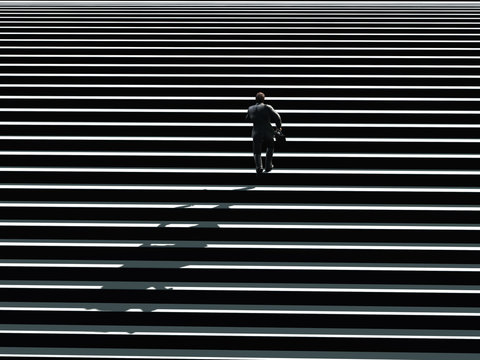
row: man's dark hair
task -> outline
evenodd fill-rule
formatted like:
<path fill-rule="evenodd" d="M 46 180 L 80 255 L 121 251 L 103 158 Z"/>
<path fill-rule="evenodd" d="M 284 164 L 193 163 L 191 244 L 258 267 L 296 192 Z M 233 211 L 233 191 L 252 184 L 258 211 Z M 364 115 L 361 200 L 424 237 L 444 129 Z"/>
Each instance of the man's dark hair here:
<path fill-rule="evenodd" d="M 265 96 L 266 95 L 262 92 L 258 92 L 256 95 L 256 99 L 257 103 L 261 103 L 264 102 Z"/>

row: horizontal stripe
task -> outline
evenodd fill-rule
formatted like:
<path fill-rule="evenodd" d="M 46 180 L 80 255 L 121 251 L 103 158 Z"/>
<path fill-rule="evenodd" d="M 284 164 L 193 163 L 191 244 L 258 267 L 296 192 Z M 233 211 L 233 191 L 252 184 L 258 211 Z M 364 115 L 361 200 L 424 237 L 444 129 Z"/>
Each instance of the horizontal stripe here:
<path fill-rule="evenodd" d="M 88 38 L 82 39 L 72 38 L 68 39 L 60 38 L 50 38 L 46 39 L 40 38 L 0 38 L 0 41 L 17 42 L 100 42 L 172 42 L 176 43 L 187 42 L 222 42 L 230 43 L 241 42 L 257 43 L 255 42 L 266 43 L 331 43 L 329 42 L 338 43 L 411 43 L 479 43 L 480 40 L 438 40 L 392 39 L 381 40 L 375 39 L 360 40 L 356 39 L 281 39 L 109 39 L 92 39 Z"/>
<path fill-rule="evenodd" d="M 207 356 L 209 355 L 201 356 L 169 355 L 162 356 L 158 355 L 111 355 L 95 354 L 91 355 L 67 353 L 62 349 L 64 351 L 59 351 L 55 354 L 48 353 L 44 354 L 36 353 L 37 354 L 19 352 L 14 354 L 10 353 L 0 353 L 0 357 L 11 357 L 34 358 L 69 358 L 92 359 L 92 358 L 99 359 L 162 359 L 169 360 L 167 359 L 184 360 L 284 360 L 362 360 L 393 360 L 391 359 L 371 358 L 367 358 L 363 356 L 354 358 L 350 357 L 346 358 L 342 357 L 334 357 L 336 358 L 321 356 L 323 357 L 311 357 L 307 358 L 303 357 L 262 357 L 254 356 L 256 357 L 244 356 Z"/>
<path fill-rule="evenodd" d="M 476 246 L 432 245 L 428 244 L 424 245 L 394 245 L 390 244 L 386 245 L 373 245 L 351 244 L 347 245 L 337 244 L 322 245 L 310 244 L 260 244 L 228 244 L 216 243 L 214 244 L 206 244 L 206 248 L 227 249 L 277 249 L 300 250 L 310 249 L 311 250 L 390 250 L 413 251 L 480 251 L 480 246 Z"/>
<path fill-rule="evenodd" d="M 0 167 L 0 172 L 55 172 L 102 173 L 172 173 L 177 174 L 181 173 L 214 174 L 251 174 L 255 169 L 240 169 L 199 168 L 107 168 L 95 167 L 91 168 L 87 167 Z M 350 175 L 441 175 L 452 176 L 456 175 L 465 176 L 476 176 L 480 175 L 480 170 L 375 170 L 363 169 L 359 170 L 343 169 L 275 169 L 275 173 L 280 174 L 315 174 Z"/>
<path fill-rule="evenodd" d="M 274 204 L 250 204 L 246 205 L 237 204 L 233 205 L 224 205 L 231 209 L 244 209 L 251 210 L 249 209 L 276 210 L 344 210 L 342 211 L 350 210 L 373 211 L 377 210 L 384 211 L 480 211 L 480 206 L 456 206 L 450 205 L 446 206 L 422 205 L 349 205 L 288 205 L 284 204 L 280 205 Z M 0 207 L 3 207 L 5 203 L 0 202 Z"/>
<path fill-rule="evenodd" d="M 153 78 L 158 77 L 165 77 L 194 78 L 198 77 L 209 78 L 244 78 L 251 77 L 278 78 L 280 74 L 194 74 L 178 74 L 166 73 L 160 74 L 154 73 L 148 74 L 138 73 L 140 74 L 110 73 L 0 73 L 0 76 L 17 77 L 141 77 Z M 480 78 L 480 75 L 417 75 L 413 74 L 395 75 L 387 74 L 383 75 L 371 74 L 281 74 L 282 78 L 368 78 L 382 78 L 386 79 L 393 78 L 423 78 L 446 79 L 476 79 Z"/>
<path fill-rule="evenodd" d="M 77 221 L 73 222 L 65 221 L 30 221 L 26 220 L 10 221 L 0 221 L 0 226 L 44 226 L 67 227 L 132 227 L 157 227 L 161 224 L 156 223 L 136 222 L 134 223 L 130 222 L 99 222 Z"/>
<path fill-rule="evenodd" d="M 212 270 L 212 269 L 235 270 L 305 270 L 340 271 L 408 271 L 431 272 L 480 272 L 480 268 L 466 267 L 440 267 L 428 266 L 424 267 L 406 266 L 313 266 L 273 265 L 187 265 L 180 267 L 184 269 L 207 269 Z"/>
<path fill-rule="evenodd" d="M 82 15 L 121 15 L 122 17 L 128 15 L 139 15 L 139 19 L 143 15 L 158 15 L 167 18 L 173 17 L 173 15 L 179 15 L 191 17 L 199 17 L 203 18 L 206 14 L 210 18 L 214 18 L 223 15 L 229 17 L 238 17 L 251 15 L 253 16 L 262 15 L 266 12 L 273 14 L 282 16 L 297 15 L 305 15 L 309 16 L 316 15 L 321 15 L 322 17 L 337 16 L 401 16 L 442 16 L 446 15 L 457 16 L 471 16 L 479 13 L 477 12 L 464 12 L 452 11 L 447 13 L 436 10 L 436 12 L 406 11 L 376 10 L 378 12 L 372 12 L 368 9 L 358 10 L 349 10 L 348 8 L 344 10 L 324 9 L 305 11 L 301 9 L 255 9 L 256 13 L 252 15 L 251 11 L 242 9 L 234 11 L 216 10 L 215 9 L 201 10 L 188 9 L 188 11 L 179 12 L 175 12 L 166 9 L 152 10 L 137 10 L 134 12 L 118 11 L 120 10 L 112 11 L 109 9 L 100 12 L 95 9 L 87 9 L 81 11 L 71 11 L 65 12 L 55 11 L 47 12 L 27 9 L 17 12 L 10 11 L 6 12 L 0 12 L 0 15 L 22 15 L 22 17 L 46 17 L 42 15 L 71 15 L 67 17 Z M 52 19 L 52 16 L 47 17 Z"/>
<path fill-rule="evenodd" d="M 49 189 L 60 190 L 64 189 L 73 190 L 132 190 L 136 191 L 143 190 L 194 191 L 200 190 L 213 191 L 279 191 L 286 192 L 290 191 L 325 192 L 390 192 L 397 193 L 399 192 L 412 193 L 480 193 L 480 188 L 468 187 L 380 187 L 371 186 L 369 187 L 355 186 L 351 187 L 345 186 L 253 186 L 226 186 L 194 185 L 190 186 L 186 185 L 103 185 L 79 184 L 0 184 L 0 189 Z"/>
<path fill-rule="evenodd" d="M 103 63 L 92 64 L 86 63 L 4 63 L 0 63 L 0 67 L 128 67 L 156 67 L 163 68 L 175 67 L 184 68 L 258 68 L 258 65 L 254 64 L 162 64 L 151 64 L 147 63 L 141 64 L 121 63 L 123 64 Z M 262 67 L 269 68 L 480 68 L 480 65 L 406 65 L 402 64 L 392 65 L 351 64 L 270 64 L 266 64 Z"/>
<path fill-rule="evenodd" d="M 421 335 L 363 334 L 323 333 L 274 333 L 252 332 L 217 332 L 159 331 L 111 331 L 75 330 L 6 330 L 0 329 L 0 334 L 38 334 L 51 335 L 55 334 L 64 335 L 112 335 L 143 336 L 193 336 L 216 337 L 247 337 L 290 338 L 341 338 L 364 339 L 419 339 L 442 340 L 480 340 L 480 336 L 470 335 Z"/>
<path fill-rule="evenodd" d="M 276 26 L 275 29 L 288 30 L 317 30 L 326 29 L 330 30 L 335 29 L 345 29 L 343 30 L 360 29 L 391 30 L 425 30 L 425 27 L 420 27 L 404 26 L 398 27 L 389 26 L 385 27 L 371 26 L 344 26 L 340 27 L 328 26 L 288 26 L 286 27 Z M 202 27 L 194 26 L 135 26 L 135 29 L 213 29 L 217 30 L 234 29 L 241 29 L 245 30 L 249 29 L 256 30 L 271 30 L 272 28 L 268 26 L 200 26 Z M 1 27 L 4 29 L 20 28 L 31 29 L 35 28 L 48 29 L 116 29 L 132 29 L 132 27 L 124 26 L 39 26 L 35 25 L 23 26 L 15 26 L 10 25 Z M 480 28 L 474 27 L 464 28 L 466 27 L 430 27 L 429 25 L 428 30 L 479 30 Z"/>
<path fill-rule="evenodd" d="M 466 231 L 476 231 L 480 230 L 480 226 L 456 225 L 452 226 L 446 225 L 387 225 L 379 224 L 375 225 L 355 224 L 348 225 L 342 224 L 302 224 L 298 225 L 292 224 L 217 224 L 219 228 L 251 229 L 314 229 L 346 230 L 362 230 L 360 229 L 369 230 L 430 230 L 428 231 L 439 230 Z"/>
<path fill-rule="evenodd" d="M 335 205 L 319 204 L 315 205 L 305 204 L 233 204 L 230 203 L 198 204 L 187 203 L 183 204 L 159 203 L 125 203 L 115 202 L 111 203 L 99 202 L 24 202 L 20 201 L 12 202 L 6 202 L 0 202 L 0 208 L 9 207 L 14 207 L 53 208 L 107 208 L 120 209 L 124 208 L 131 209 L 137 208 L 146 209 L 213 209 L 217 208 L 222 209 L 253 210 L 258 209 L 281 210 L 340 210 L 345 211 L 350 210 L 373 211 L 461 211 L 465 212 L 474 211 L 480 211 L 480 206 L 464 205 L 460 206 L 448 205 L 371 205 L 367 204 L 349 205 Z M 179 224 L 170 224 L 166 227 L 171 227 Z M 188 224 L 181 224 L 188 228 Z"/>
<path fill-rule="evenodd" d="M 48 54 L 0 54 L 0 58 L 3 57 L 28 58 L 32 57 L 37 58 L 118 58 L 202 58 L 258 58 L 303 59 L 365 59 L 363 58 L 370 59 L 480 59 L 480 56 L 470 56 L 440 55 L 436 56 L 426 55 L 400 55 L 396 56 L 390 55 L 266 55 L 248 55 L 218 54 L 208 55 L 200 54 L 196 55 L 168 54 L 163 55 L 127 54 Z"/>
<path fill-rule="evenodd" d="M 12 306 L 8 307 L 0 307 L 0 311 L 65 311 L 69 312 L 72 311 L 76 312 L 81 311 L 99 311 L 98 309 L 76 308 L 64 308 L 60 307 L 56 308 L 52 307 L 45 308 L 47 307 L 29 307 Z"/>
<path fill-rule="evenodd" d="M 245 314 L 256 314 L 295 315 L 348 315 L 371 316 L 451 316 L 474 317 L 480 316 L 480 314 L 473 312 L 466 312 L 452 311 L 448 312 L 438 311 L 389 311 L 347 310 L 278 310 L 256 309 L 249 310 L 243 309 L 192 309 L 170 308 L 152 309 L 150 312 L 169 313 L 197 313 L 220 314 L 230 314 L 234 313 Z M 72 311 L 76 312 L 81 311 L 103 311 L 100 309 L 95 308 L 53 307 L 0 306 L 0 311 Z M 134 308 L 125 311 L 130 312 L 135 311 Z M 143 313 L 145 310 L 141 309 L 136 309 Z"/>
<path fill-rule="evenodd" d="M 141 247 L 144 243 L 112 243 L 90 242 L 63 242 L 65 241 L 57 242 L 43 242 L 21 241 L 0 241 L 0 246 L 12 246 L 45 247 L 105 247 L 122 248 L 127 247 L 125 248 Z"/>
<path fill-rule="evenodd" d="M 187 85 L 179 84 L 161 84 L 157 85 L 147 84 L 24 84 L 0 83 L 0 87 L 13 88 L 108 88 L 164 88 L 195 89 L 211 88 L 220 89 L 231 88 L 235 89 L 240 88 L 244 88 L 248 89 L 253 88 L 288 89 L 397 89 L 402 90 L 406 89 L 449 90 L 479 90 L 480 86 L 432 85 L 336 85 L 278 85 L 274 84 L 268 85 L 249 85 L 237 84 L 233 85 L 223 84 L 219 85 L 205 84 L 191 84 Z M 60 122 L 32 121 L 28 122 L 24 121 L 11 122 L 5 121 L 0 121 L 1 124 L 11 124 L 15 123 L 20 124 L 51 124 L 55 123 L 62 124 L 89 124 L 87 123 L 96 124 L 101 122 Z M 120 124 L 122 123 L 110 121 L 112 122 L 102 122 L 102 124 Z M 152 125 L 157 124 L 164 124 L 167 122 L 151 122 Z M 187 122 L 175 122 L 181 126 Z M 447 126 L 455 126 L 455 124 L 439 124 Z M 292 123 L 288 126 L 295 126 L 299 123 Z M 135 124 L 145 124 L 145 122 L 135 122 Z M 319 123 L 310 123 L 311 126 L 315 126 Z M 124 124 L 132 124 L 134 123 L 122 122 Z M 210 124 L 204 122 L 200 124 Z M 230 123 L 221 123 L 225 125 Z M 196 123 L 187 123 L 190 124 L 198 124 Z M 410 124 L 413 126 L 418 124 Z"/>
<path fill-rule="evenodd" d="M 98 281 L 93 282 L 75 281 L 70 283 L 66 281 L 12 281 L 14 280 L 0 283 L 0 288 L 49 289 L 69 289 L 112 290 L 148 290 L 167 291 L 171 290 L 180 291 L 217 291 L 266 292 L 302 292 L 325 293 L 387 293 L 436 294 L 480 294 L 480 289 L 471 287 L 451 286 L 442 287 L 428 286 L 424 287 L 420 286 L 382 285 L 360 285 L 354 286 L 350 284 L 317 284 L 313 285 L 309 284 L 276 284 L 268 283 L 264 284 L 258 283 L 155 283 L 148 282 Z M 328 312 L 335 314 L 352 311 L 352 307 L 325 307 L 321 306 L 317 308 L 322 308 Z M 470 312 L 472 316 L 480 316 L 479 310 Z M 395 308 L 399 313 L 404 312 L 404 308 Z M 378 311 L 386 309 L 384 308 L 378 308 Z M 411 307 L 407 307 L 408 310 L 413 310 Z M 354 309 L 359 311 L 359 306 Z M 369 308 L 365 307 L 368 313 Z"/>
<path fill-rule="evenodd" d="M 355 187 L 341 186 L 320 186 L 316 187 L 306 186 L 301 187 L 291 186 L 255 186 L 246 190 L 249 191 L 307 191 L 330 192 L 403 192 L 410 193 L 408 192 L 443 193 L 475 193 L 480 192 L 480 188 L 466 187 L 412 187 L 374 187 L 376 186 L 369 187 L 353 186 Z M 9 185 L 0 185 L 1 188 Z"/>
<path fill-rule="evenodd" d="M 83 112 L 132 113 L 225 113 L 233 113 L 245 115 L 245 110 L 225 109 L 170 109 L 120 108 L 0 108 L 0 112 Z M 446 114 L 461 115 L 466 114 L 476 115 L 480 114 L 480 110 L 375 110 L 365 110 L 361 109 L 355 110 L 344 109 L 340 110 L 335 109 L 333 110 L 328 109 L 324 110 L 318 109 L 311 109 L 307 110 L 301 109 L 286 109 L 281 111 L 282 113 L 299 114 L 383 114 Z M 289 137 L 289 141 L 295 141 L 294 138 Z M 306 138 L 302 138 L 302 141 L 307 141 Z M 235 140 L 240 138 L 231 138 Z"/>
<path fill-rule="evenodd" d="M 253 125 L 248 123 L 218 122 L 118 122 L 110 121 L 106 122 L 88 121 L 20 121 L 0 121 L 0 126 L 7 126 L 11 125 L 18 126 L 113 126 L 118 127 L 126 126 L 169 127 L 250 127 Z M 293 128 L 297 127 L 301 128 L 305 127 L 310 128 L 320 127 L 318 128 L 473 128 L 471 129 L 480 128 L 480 124 L 419 124 L 407 123 L 403 124 L 399 123 L 282 123 L 283 127 Z M 154 152 L 140 152 L 143 154 L 150 154 Z M 194 152 L 190 154 L 197 154 L 200 152 Z M 189 154 L 189 152 L 181 152 L 185 154 Z M 178 152 L 169 152 L 169 153 L 174 154 Z M 156 152 L 159 153 L 168 153 L 166 152 Z M 123 152 L 127 154 L 132 152 Z M 10 152 L 15 154 L 15 151 Z"/>
<path fill-rule="evenodd" d="M 266 47 L 244 46 L 107 46 L 18 46 L 6 45 L 4 46 L 0 46 L 0 49 L 80 49 L 115 50 L 119 49 L 132 50 L 286 50 L 290 51 L 297 50 L 318 50 L 322 51 L 327 50 L 359 50 L 363 51 L 378 50 L 401 51 L 405 50 L 414 51 L 478 51 L 480 48 L 470 47 L 425 47 L 421 48 L 417 47 L 373 47 L 369 46 L 361 47 L 311 47 L 307 46 L 301 47 L 290 47 L 270 46 Z"/>
<path fill-rule="evenodd" d="M 32 262 L 27 263 L 9 262 L 0 262 L 0 267 L 51 267 L 74 268 L 119 268 L 123 266 L 123 264 L 99 264 L 77 263 L 38 263 Z"/>
<path fill-rule="evenodd" d="M 473 20 L 478 18 L 478 13 L 435 13 L 431 14 L 427 13 L 384 13 L 380 14 L 376 13 L 325 13 L 321 11 L 315 13 L 311 11 L 302 13 L 294 12 L 284 14 L 272 12 L 268 14 L 253 12 L 237 12 L 211 14 L 198 12 L 158 13 L 151 11 L 147 13 L 84 13 L 76 11 L 71 13 L 55 13 L 51 14 L 39 12 L 23 13 L 4 12 L 0 13 L 2 19 L 158 19 L 175 20 L 180 19 L 203 20 L 218 20 L 257 19 L 262 20 L 271 19 L 278 20 L 289 19 L 293 20 L 336 19 L 350 19 L 357 20 L 362 19 L 381 20 L 391 19 L 412 20 Z"/>
<path fill-rule="evenodd" d="M 221 287 L 207 286 L 166 286 L 166 289 L 180 291 L 226 291 L 257 292 L 312 292 L 331 293 L 329 292 L 340 293 L 404 293 L 427 294 L 480 294 L 480 290 L 456 290 L 434 289 L 395 289 L 351 288 L 315 288 L 287 287 L 289 288 L 281 287 L 251 287 L 231 286 L 229 287 L 225 286 Z"/>
<path fill-rule="evenodd" d="M 218 5 L 212 5 L 208 6 L 183 4 L 176 6 L 166 3 L 164 3 L 159 6 L 113 6 L 115 5 L 103 6 L 95 5 L 94 7 L 78 6 L 48 6 L 44 5 L 38 6 L 31 2 L 28 7 L 20 6 L 1 6 L 2 11 L 20 11 L 24 13 L 43 11 L 51 11 L 51 14 L 55 14 L 61 11 L 68 11 L 72 13 L 79 11 L 85 11 L 86 14 L 94 12 L 103 13 L 107 11 L 113 13 L 121 13 L 125 11 L 133 11 L 136 13 L 158 11 L 168 14 L 174 11 L 178 11 L 182 10 L 197 13 L 201 13 L 207 11 L 213 14 L 220 12 L 226 12 L 227 9 Z M 387 7 L 381 6 L 364 5 L 360 3 L 356 3 L 360 6 L 353 6 L 351 2 L 346 6 L 323 5 L 320 3 L 315 6 L 309 6 L 298 4 L 298 8 L 292 8 L 291 12 L 300 12 L 306 9 L 311 11 L 332 12 L 362 12 L 366 11 L 385 12 L 413 12 L 432 11 L 439 12 L 449 8 L 454 13 L 457 11 L 464 11 L 467 9 L 479 9 L 474 7 L 471 8 L 464 6 L 457 7 L 453 6 L 447 8 L 430 6 L 424 7 L 420 6 L 410 7 L 401 6 L 401 4 L 396 7 L 392 5 Z M 250 9 L 255 9 L 260 12 L 265 11 L 272 11 L 281 12 L 290 10 L 279 4 L 273 3 L 266 3 L 259 5 L 242 5 L 232 4 L 227 10 L 233 9 L 237 12 L 244 12 Z"/>
<path fill-rule="evenodd" d="M 480 33 L 377 33 L 373 32 L 365 33 L 357 32 L 353 33 L 315 32 L 310 33 L 304 32 L 283 33 L 273 32 L 258 32 L 254 33 L 244 32 L 100 32 L 96 31 L 84 32 L 47 32 L 43 31 L 33 32 L 17 32 L 1 31 L 0 34 L 5 35 L 96 35 L 121 35 L 152 36 L 173 36 L 206 36 L 204 35 L 213 36 L 265 36 L 336 36 L 340 35 L 341 36 L 480 36 Z"/>
<path fill-rule="evenodd" d="M 189 20 L 185 21 L 173 20 L 154 20 L 134 21 L 130 20 L 126 21 L 116 20 L 109 21 L 77 20 L 24 20 L 18 19 L 20 20 L 1 20 L 0 23 L 9 24 L 15 24 L 19 23 L 24 24 L 49 24 L 53 23 L 62 24 L 119 24 L 158 24 L 156 23 L 167 24 L 171 23 L 180 24 L 230 24 L 232 21 L 228 19 L 221 21 Z M 372 21 L 250 21 L 236 20 L 234 24 L 368 24 L 372 25 Z M 471 21 L 375 21 L 375 24 L 439 24 L 472 25 L 477 25 L 479 22 Z"/>
<path fill-rule="evenodd" d="M 172 209 L 177 208 L 196 209 L 200 206 L 205 206 L 199 208 L 205 209 L 215 208 L 221 204 L 206 204 L 202 205 L 186 204 L 146 203 L 80 203 L 68 202 L 58 203 L 36 202 L 0 202 L 0 207 L 30 207 L 53 208 L 124 208 L 147 208 Z"/>
<path fill-rule="evenodd" d="M 180 157 L 252 157 L 252 153 L 228 153 L 206 152 L 128 152 L 88 151 L 0 151 L 0 155 L 17 156 L 124 156 L 173 157 L 171 156 Z M 290 153 L 281 153 L 275 153 L 275 157 L 286 158 L 296 157 L 317 158 L 407 158 L 430 159 L 476 159 L 480 158 L 480 154 L 428 154 L 376 153 L 298 153 L 294 152 Z"/>
<path fill-rule="evenodd" d="M 44 141 L 51 140 L 60 141 L 64 140 L 75 141 L 225 141 L 248 142 L 252 141 L 252 137 L 200 137 L 178 136 L 123 136 L 64 136 L 8 135 L 1 135 L 0 140 L 27 140 Z M 340 138 L 332 137 L 320 137 L 316 138 L 298 137 L 289 137 L 289 142 L 355 142 L 378 143 L 480 143 L 480 139 L 472 138 L 379 138 L 366 138 L 344 137 Z"/>
<path fill-rule="evenodd" d="M 100 289 L 103 287 L 101 286 L 97 286 L 75 285 L 28 285 L 0 284 L 0 289 L 66 289 L 87 290 Z"/>
<path fill-rule="evenodd" d="M 78 6 L 69 5 L 65 6 L 32 5 L 36 3 L 31 1 L 28 7 L 20 6 L 1 6 L 2 11 L 22 11 L 22 13 L 45 11 L 51 11 L 53 15 L 59 11 L 69 11 L 73 13 L 77 11 L 85 11 L 86 13 L 97 12 L 101 13 L 108 11 L 115 13 L 126 11 L 142 12 L 161 11 L 167 14 L 173 11 L 177 11 L 181 10 L 188 11 L 195 11 L 195 13 L 200 13 L 206 11 L 214 13 L 219 12 L 226 12 L 227 9 L 219 5 L 201 5 L 180 4 L 177 6 L 167 3 L 163 3 L 158 6 L 150 6 L 146 5 L 136 6 L 116 6 L 112 5 L 106 6 L 95 5 L 94 7 Z M 475 7 L 467 7 L 464 5 L 458 7 L 452 6 L 448 7 L 428 6 L 424 6 L 407 7 L 400 4 L 397 6 L 381 6 L 365 5 L 357 2 L 358 6 L 354 6 L 351 1 L 347 6 L 336 6 L 331 4 L 323 5 L 321 2 L 313 6 L 313 2 L 310 6 L 299 4 L 297 8 L 291 8 L 292 12 L 304 11 L 306 9 L 324 12 L 357 12 L 370 11 L 381 12 L 385 11 L 390 12 L 399 12 L 444 11 L 450 8 L 452 12 L 459 11 L 465 11 L 465 9 L 479 9 Z M 274 2 L 255 5 L 254 4 L 248 5 L 233 4 L 227 8 L 240 12 L 248 11 L 250 9 L 255 9 L 260 12 L 269 10 L 274 11 L 290 11 L 280 4 Z"/>
<path fill-rule="evenodd" d="M 231 186 L 193 185 L 181 185 L 183 186 L 175 185 L 95 185 L 85 184 L 78 185 L 55 184 L 0 184 L 0 189 L 60 189 L 93 190 L 165 190 L 172 191 L 176 190 L 183 191 L 195 191 L 199 190 L 220 191 L 245 190 L 248 188 L 244 186 Z M 477 191 L 480 192 L 480 187 Z"/>
<path fill-rule="evenodd" d="M 437 14 L 437 16 L 423 16 L 424 14 L 413 16 L 410 14 L 397 14 L 393 16 L 384 16 L 385 14 L 374 16 L 364 16 L 367 14 L 341 14 L 345 16 L 339 16 L 331 14 L 322 14 L 318 15 L 310 13 L 306 15 L 296 16 L 301 14 L 276 14 L 268 16 L 261 14 L 252 13 L 248 14 L 219 15 L 213 16 L 205 16 L 203 13 L 196 16 L 164 16 L 160 15 L 152 16 L 147 16 L 152 13 L 140 16 L 124 16 L 126 14 L 117 14 L 122 16 L 81 16 L 77 13 L 69 16 L 46 16 L 35 14 L 17 15 L 2 15 L 1 19 L 74 19 L 72 20 L 81 19 L 155 19 L 176 20 L 181 19 L 205 21 L 206 20 L 235 20 L 240 19 L 267 20 L 271 19 L 276 20 L 325 20 L 336 19 L 346 20 L 350 19 L 355 20 L 412 20 L 476 20 L 479 16 L 472 16 L 476 14 L 463 14 L 470 17 L 466 17 L 456 14 Z"/>
<path fill-rule="evenodd" d="M 5 99 L 25 99 L 23 100 L 36 99 L 65 100 L 195 100 L 218 101 L 245 101 L 252 100 L 252 97 L 228 96 L 116 96 L 100 95 L 96 96 L 86 95 L 0 95 L 0 100 Z M 459 101 L 466 102 L 479 102 L 480 98 L 468 97 L 464 97 L 460 98 L 456 97 L 294 97 L 270 96 L 269 100 L 288 101 L 428 101 L 455 102 Z"/>

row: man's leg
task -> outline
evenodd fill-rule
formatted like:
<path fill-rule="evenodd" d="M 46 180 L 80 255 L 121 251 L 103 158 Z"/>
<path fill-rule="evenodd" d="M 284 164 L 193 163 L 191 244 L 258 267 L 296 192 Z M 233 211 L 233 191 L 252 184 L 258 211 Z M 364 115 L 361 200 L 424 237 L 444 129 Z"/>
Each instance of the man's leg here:
<path fill-rule="evenodd" d="M 273 158 L 274 146 L 274 142 L 273 138 L 271 139 L 269 139 L 268 142 L 266 142 L 267 147 L 266 152 L 266 159 L 265 172 L 270 172 L 272 169 L 274 167 L 272 162 Z"/>
<path fill-rule="evenodd" d="M 254 137 L 253 140 L 253 149 L 255 165 L 257 174 L 259 174 L 263 172 L 263 168 L 261 155 L 262 139 L 258 137 Z"/>

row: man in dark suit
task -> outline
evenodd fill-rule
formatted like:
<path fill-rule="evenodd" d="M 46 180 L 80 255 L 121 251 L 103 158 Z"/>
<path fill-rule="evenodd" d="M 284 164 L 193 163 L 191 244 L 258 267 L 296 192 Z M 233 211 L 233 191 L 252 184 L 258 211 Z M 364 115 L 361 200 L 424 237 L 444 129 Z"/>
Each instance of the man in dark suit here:
<path fill-rule="evenodd" d="M 253 126 L 252 133 L 254 158 L 257 175 L 263 172 L 261 153 L 262 148 L 262 144 L 264 141 L 267 147 L 266 152 L 266 157 L 265 172 L 270 172 L 274 166 L 273 166 L 272 162 L 274 146 L 274 130 L 271 124 L 272 121 L 275 122 L 277 129 L 281 130 L 282 123 L 280 115 L 270 105 L 264 104 L 265 94 L 259 91 L 256 95 L 256 104 L 249 107 L 246 117 L 246 121 L 253 121 Z"/>

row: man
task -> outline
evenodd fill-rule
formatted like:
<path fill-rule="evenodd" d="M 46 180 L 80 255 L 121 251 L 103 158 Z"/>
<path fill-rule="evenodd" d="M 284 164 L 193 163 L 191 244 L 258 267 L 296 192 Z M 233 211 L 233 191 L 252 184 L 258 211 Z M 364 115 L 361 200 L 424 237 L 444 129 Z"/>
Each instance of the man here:
<path fill-rule="evenodd" d="M 274 130 L 271 124 L 272 120 L 275 122 L 277 129 L 281 130 L 282 123 L 280 115 L 270 105 L 264 104 L 265 94 L 259 91 L 256 95 L 256 104 L 249 107 L 246 117 L 246 121 L 252 121 L 253 123 L 252 135 L 253 141 L 253 149 L 255 165 L 257 174 L 263 173 L 262 159 L 261 157 L 262 143 L 265 142 L 267 147 L 266 152 L 266 157 L 265 172 L 270 172 L 274 166 L 273 166 L 272 162 L 274 146 Z"/>

